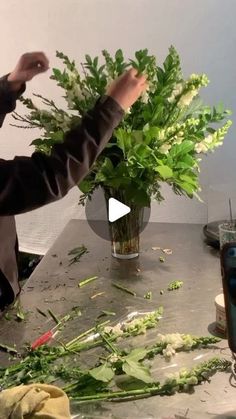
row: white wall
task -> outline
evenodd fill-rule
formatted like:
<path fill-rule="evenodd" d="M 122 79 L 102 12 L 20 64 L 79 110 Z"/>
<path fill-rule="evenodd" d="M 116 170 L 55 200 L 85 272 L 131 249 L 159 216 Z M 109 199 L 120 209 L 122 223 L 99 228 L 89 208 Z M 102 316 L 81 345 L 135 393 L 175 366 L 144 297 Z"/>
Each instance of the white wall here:
<path fill-rule="evenodd" d="M 97 56 L 103 48 L 113 52 L 118 48 L 122 48 L 127 56 L 131 56 L 135 50 L 147 47 L 162 62 L 170 45 L 174 44 L 181 55 L 185 75 L 195 72 L 206 72 L 212 82 L 203 95 L 208 103 L 215 103 L 221 100 L 234 111 L 235 107 L 235 74 L 236 60 L 235 56 L 236 32 L 235 22 L 236 8 L 236 0 L 152 0 L 0 0 L 0 28 L 1 52 L 0 73 L 4 74 L 12 69 L 19 56 L 26 51 L 45 50 L 51 61 L 51 67 L 59 65 L 55 55 L 55 49 L 61 50 L 80 63 L 85 53 Z M 236 153 L 236 148 L 234 140 L 235 129 L 233 126 L 223 147 L 203 161 L 201 180 L 202 178 L 204 204 L 174 196 L 167 188 L 165 204 L 153 204 L 152 213 L 152 220 L 175 222 L 190 222 L 203 223 L 214 217 L 215 206 L 207 205 L 209 185 L 217 190 L 219 184 L 223 184 L 222 188 L 232 194 L 229 182 L 233 183 L 235 176 L 234 160 Z M 69 195 L 60 202 L 31 213 L 17 217 L 18 229 L 22 248 L 34 251 L 44 251 L 63 227 L 66 221 L 72 217 L 84 217 L 83 210 L 77 206 L 78 191 L 74 189 Z M 9 116 L 1 133 L 1 158 L 10 158 L 16 155 L 30 154 L 32 150 L 28 145 L 35 136 L 33 131 L 23 131 L 9 126 L 11 120 Z M 60 100 L 60 91 L 46 75 L 42 75 L 29 84 L 27 92 L 29 96 L 35 91 Z"/>

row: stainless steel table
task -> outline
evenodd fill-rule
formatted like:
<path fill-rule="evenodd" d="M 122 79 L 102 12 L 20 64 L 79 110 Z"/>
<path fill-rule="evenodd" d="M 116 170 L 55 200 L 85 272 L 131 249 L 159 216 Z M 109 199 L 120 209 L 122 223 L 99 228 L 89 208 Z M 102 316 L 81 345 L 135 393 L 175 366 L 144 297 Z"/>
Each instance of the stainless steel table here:
<path fill-rule="evenodd" d="M 76 305 L 81 307 L 82 315 L 71 328 L 67 327 L 64 336 L 72 338 L 91 326 L 102 310 L 110 310 L 116 312 L 117 319 L 133 310 L 154 309 L 161 305 L 165 308 L 158 330 L 164 333 L 190 333 L 196 335 L 207 335 L 214 328 L 215 314 L 214 300 L 216 295 L 222 291 L 218 252 L 204 244 L 201 225 L 185 224 L 170 224 L 150 223 L 141 235 L 141 253 L 139 258 L 128 261 L 120 261 L 110 257 L 110 244 L 96 236 L 85 221 L 71 220 L 33 273 L 22 291 L 21 300 L 24 309 L 32 312 L 26 321 L 18 324 L 4 319 L 0 321 L 2 343 L 20 345 L 28 341 L 32 341 L 48 327 L 40 314 L 36 310 L 36 306 L 43 310 L 50 308 L 60 317 Z M 78 414 L 77 418 L 180 418 L 236 418 L 236 389 L 229 385 L 229 374 L 218 373 L 211 382 L 197 387 L 193 394 L 179 394 L 169 397 L 154 397 L 134 402 L 91 404 L 71 408 Z M 220 353 L 219 349 L 213 349 L 177 354 L 169 364 L 157 357 L 153 366 L 154 377 L 162 377 L 168 373 L 177 371 L 184 366 L 189 367 Z M 83 243 L 89 251 L 79 262 L 70 266 L 68 252 Z M 137 291 L 137 298 L 129 295 L 111 286 L 111 278 Z M 180 290 L 160 295 L 160 290 L 166 290 L 168 283 L 174 280 L 184 280 L 184 285 Z M 143 346 L 152 339 L 157 331 L 152 331 L 145 336 L 135 338 L 134 345 Z M 165 263 L 159 261 L 160 252 L 151 248 L 158 246 L 174 250 L 172 255 L 165 255 Z M 99 276 L 97 280 L 82 288 L 77 287 L 79 280 L 94 275 Z M 152 301 L 142 298 L 147 291 L 152 291 Z M 92 301 L 91 296 L 102 291 L 106 292 Z M 3 364 L 6 358 L 1 354 L 0 360 Z M 222 348 L 227 346 L 225 339 L 221 344 Z M 229 356 L 227 349 L 224 355 Z"/>

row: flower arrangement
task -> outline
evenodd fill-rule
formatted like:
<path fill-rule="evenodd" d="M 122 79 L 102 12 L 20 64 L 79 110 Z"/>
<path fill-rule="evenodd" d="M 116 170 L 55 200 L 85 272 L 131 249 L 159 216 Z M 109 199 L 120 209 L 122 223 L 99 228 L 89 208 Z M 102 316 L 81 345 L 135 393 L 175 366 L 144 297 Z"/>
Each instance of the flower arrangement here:
<path fill-rule="evenodd" d="M 201 87 L 206 87 L 209 81 L 206 75 L 193 74 L 185 81 L 182 74 L 179 55 L 172 45 L 162 67 L 158 67 L 155 56 L 149 54 L 147 49 L 136 51 L 134 59 L 125 61 L 122 50 L 118 50 L 113 58 L 107 51 L 102 51 L 103 62 L 100 66 L 98 57 L 92 58 L 87 54 L 80 71 L 74 62 L 61 52 L 57 52 L 57 56 L 64 63 L 64 71 L 54 68 L 52 77 L 63 90 L 67 106 L 66 110 L 58 108 L 53 100 L 36 95 L 48 109 L 39 109 L 31 99 L 21 99 L 30 112 L 25 117 L 15 113 L 14 118 L 22 123 L 24 127 L 41 128 L 41 136 L 31 143 L 42 152 L 49 153 L 55 143 L 63 141 L 63 136 L 74 124 L 78 123 L 84 114 L 93 107 L 98 97 L 105 94 L 107 85 L 114 79 L 131 66 L 135 67 L 138 71 L 146 74 L 149 82 L 149 88 L 127 113 L 108 144 L 98 158 L 91 171 L 81 183 L 79 187 L 83 194 L 81 204 L 99 185 L 105 189 L 122 190 L 125 200 L 140 207 L 149 206 L 152 198 L 160 202 L 163 198 L 161 191 L 161 183 L 166 182 L 171 185 L 175 193 L 190 197 L 197 196 L 200 190 L 199 177 L 201 155 L 212 151 L 222 144 L 232 122 L 226 119 L 231 111 L 224 110 L 222 104 L 212 108 L 202 103 L 199 95 Z M 215 124 L 222 122 L 218 129 Z"/>

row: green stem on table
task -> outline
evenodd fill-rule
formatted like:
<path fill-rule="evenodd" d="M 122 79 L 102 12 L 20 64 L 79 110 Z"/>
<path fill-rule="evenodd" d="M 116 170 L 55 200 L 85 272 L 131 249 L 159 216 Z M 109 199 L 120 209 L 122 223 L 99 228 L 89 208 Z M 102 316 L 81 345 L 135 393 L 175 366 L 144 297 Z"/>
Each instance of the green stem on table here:
<path fill-rule="evenodd" d="M 18 354 L 18 353 L 16 349 L 11 347 L 4 344 L 0 344 L 0 352 L 2 349 L 2 351 L 14 354 Z"/>
<path fill-rule="evenodd" d="M 92 333 L 97 331 L 97 326 L 93 327 L 94 328 L 89 329 L 78 336 L 66 344 L 65 346 L 67 349 L 74 345 L 77 342 L 83 338 L 87 336 Z M 99 324 L 98 327 L 102 327 L 110 323 L 110 320 L 108 320 L 104 322 Z"/>
<path fill-rule="evenodd" d="M 48 308 L 48 312 L 49 314 L 57 325 L 61 322 L 60 321 L 58 317 L 49 309 Z"/>
<path fill-rule="evenodd" d="M 134 296 L 136 296 L 136 292 L 133 291 L 127 288 L 122 286 L 122 285 L 112 282 L 112 286 L 116 287 L 116 288 L 121 290 Z"/>
<path fill-rule="evenodd" d="M 80 403 L 81 403 L 89 401 L 94 402 L 92 401 L 104 400 L 125 399 L 131 398 L 133 397 L 137 398 L 139 396 L 145 397 L 149 397 L 155 395 L 157 395 L 160 390 L 160 385 L 158 386 L 154 386 L 150 389 L 148 388 L 131 390 L 127 391 L 107 392 L 90 395 L 86 396 L 74 397 L 75 396 L 69 397 L 74 400 L 79 404 Z"/>
<path fill-rule="evenodd" d="M 118 354 L 119 354 L 119 350 L 111 343 L 112 342 L 108 340 L 110 339 L 107 339 L 105 335 L 101 332 L 99 332 L 100 335 L 102 339 L 106 344 L 112 351 L 113 353 Z"/>
<path fill-rule="evenodd" d="M 123 400 L 135 398 L 135 399 L 140 398 L 149 397 L 157 395 L 172 395 L 177 392 L 181 393 L 188 392 L 190 389 L 204 381 L 208 381 L 210 377 L 218 371 L 227 371 L 232 363 L 228 360 L 217 358 L 212 358 L 212 359 L 201 364 L 189 370 L 187 370 L 183 373 L 179 372 L 179 378 L 175 377 L 172 379 L 167 379 L 162 386 L 160 383 L 154 383 L 149 386 L 145 385 L 142 389 L 137 389 L 125 391 L 119 391 L 111 392 L 111 391 L 83 396 L 77 396 L 73 394 L 69 394 L 70 398 L 78 402 L 78 404 L 89 401 L 108 400 Z"/>
<path fill-rule="evenodd" d="M 82 281 L 77 285 L 80 287 L 82 287 L 91 282 L 97 279 L 98 278 L 97 276 L 93 276 L 93 277 L 88 278 Z"/>
<path fill-rule="evenodd" d="M 38 313 L 47 318 L 47 317 L 46 313 L 45 313 L 37 307 L 36 306 L 36 311 L 37 309 Z"/>

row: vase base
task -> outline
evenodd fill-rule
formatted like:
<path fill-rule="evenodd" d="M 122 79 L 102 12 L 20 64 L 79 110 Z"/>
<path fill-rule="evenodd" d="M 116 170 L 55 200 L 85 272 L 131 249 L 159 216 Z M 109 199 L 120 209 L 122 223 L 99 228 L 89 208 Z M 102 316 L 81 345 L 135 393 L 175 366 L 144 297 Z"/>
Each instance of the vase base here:
<path fill-rule="evenodd" d="M 139 253 L 125 254 L 113 253 L 112 251 L 112 255 L 114 258 L 126 260 L 136 258 L 139 256 Z"/>

